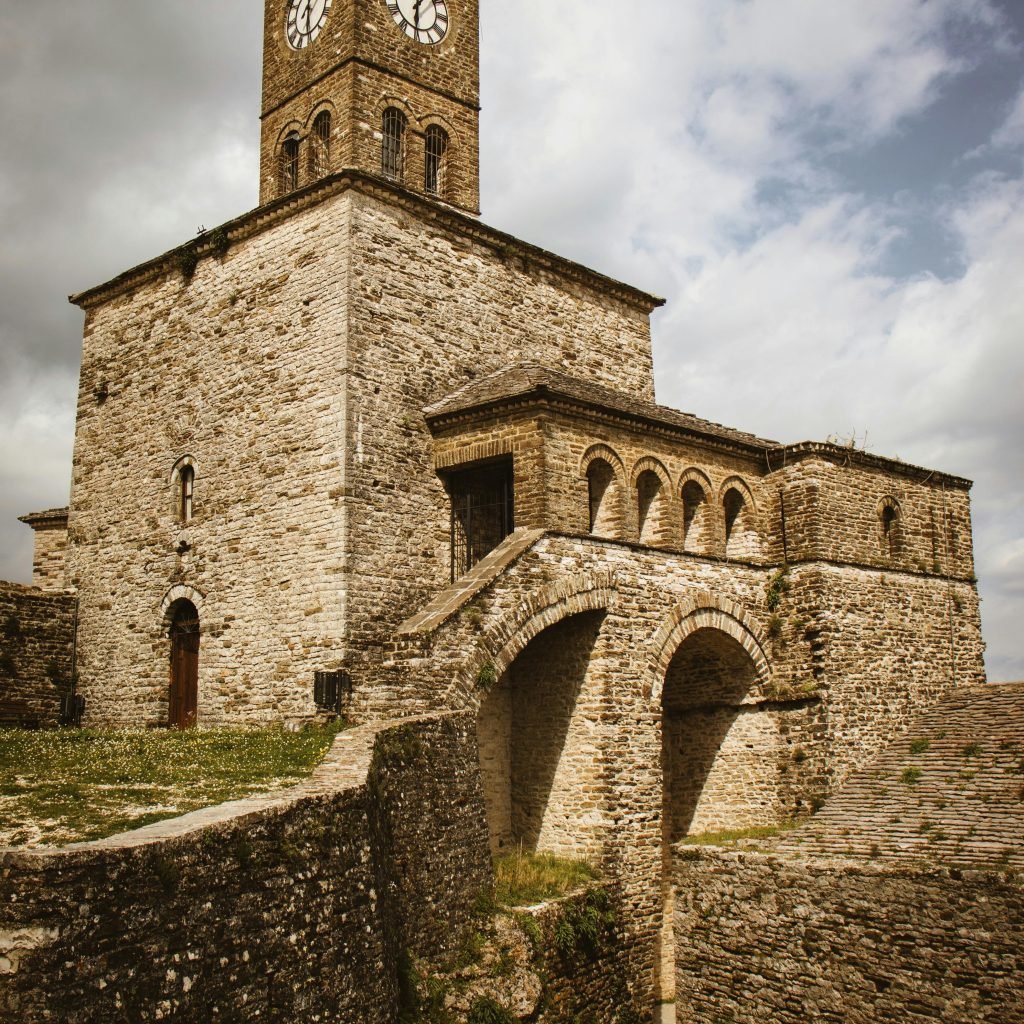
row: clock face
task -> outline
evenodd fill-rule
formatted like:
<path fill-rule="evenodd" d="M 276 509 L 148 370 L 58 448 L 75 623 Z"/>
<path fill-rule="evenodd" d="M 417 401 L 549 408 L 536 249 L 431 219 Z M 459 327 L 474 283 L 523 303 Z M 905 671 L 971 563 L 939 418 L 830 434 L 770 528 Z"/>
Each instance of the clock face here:
<path fill-rule="evenodd" d="M 289 44 L 294 50 L 302 49 L 316 40 L 326 22 L 331 6 L 332 0 L 289 0 L 286 22 L 286 37 Z"/>
<path fill-rule="evenodd" d="M 446 0 L 384 0 L 396 24 L 411 40 L 426 44 L 435 44 L 440 42 L 447 33 L 450 24 Z"/>

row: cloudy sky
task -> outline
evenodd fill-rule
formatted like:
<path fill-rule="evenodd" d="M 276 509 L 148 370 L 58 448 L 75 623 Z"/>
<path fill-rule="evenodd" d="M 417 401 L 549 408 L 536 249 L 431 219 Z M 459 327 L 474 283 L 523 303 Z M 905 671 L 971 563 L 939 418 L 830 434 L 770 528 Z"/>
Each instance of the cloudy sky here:
<path fill-rule="evenodd" d="M 482 204 L 486 222 L 668 298 L 654 323 L 658 400 L 778 440 L 853 438 L 870 450 L 972 478 L 976 550 L 991 679 L 1024 678 L 1024 154 L 1024 0 L 520 0 L 514 5 L 482 0 Z M 15 516 L 67 502 L 82 315 L 65 298 L 256 205 L 262 7 L 260 0 L 48 0 L 0 9 L 0 578 L 30 579 L 31 533 Z"/>

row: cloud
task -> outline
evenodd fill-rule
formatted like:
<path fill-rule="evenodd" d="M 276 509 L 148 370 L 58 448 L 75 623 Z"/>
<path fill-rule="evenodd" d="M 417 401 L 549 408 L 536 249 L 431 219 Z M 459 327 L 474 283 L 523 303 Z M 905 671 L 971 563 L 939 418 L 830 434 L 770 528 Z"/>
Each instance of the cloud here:
<path fill-rule="evenodd" d="M 1013 149 L 1024 146 L 1024 88 L 1022 88 L 1009 110 L 1007 117 L 993 137 L 992 143 L 996 148 Z"/>

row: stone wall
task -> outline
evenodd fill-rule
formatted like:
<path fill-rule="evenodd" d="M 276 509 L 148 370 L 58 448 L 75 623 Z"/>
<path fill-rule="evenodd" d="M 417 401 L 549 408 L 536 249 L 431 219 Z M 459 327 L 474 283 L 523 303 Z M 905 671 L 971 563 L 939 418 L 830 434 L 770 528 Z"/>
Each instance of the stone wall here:
<path fill-rule="evenodd" d="M 1024 965 L 1024 889 L 1014 875 L 905 865 L 818 861 L 678 846 L 675 860 L 676 908 L 677 1019 L 700 1024 L 715 1022 L 801 1024 L 809 1020 L 842 1024 L 871 1024 L 883 1020 L 968 1024 L 1024 1019 L 1024 989 L 1019 982 Z"/>
<path fill-rule="evenodd" d="M 924 706 L 954 686 L 947 625 L 950 594 L 961 601 L 958 665 L 976 680 L 982 673 L 980 628 L 973 584 L 912 574 L 813 564 L 790 568 L 773 611 L 769 607 L 769 585 L 779 578 L 771 566 L 715 559 L 585 537 L 527 532 L 509 538 L 477 576 L 459 582 L 403 625 L 370 693 L 377 702 L 364 713 L 380 714 L 397 705 L 480 707 L 481 729 L 492 729 L 502 710 L 487 703 L 509 684 L 503 714 L 516 715 L 511 688 L 517 677 L 524 692 L 549 677 L 548 693 L 566 694 L 577 674 L 566 669 L 572 631 L 600 614 L 600 626 L 582 684 L 558 729 L 562 745 L 529 741 L 534 729 L 524 729 L 520 757 L 556 767 L 545 787 L 531 789 L 539 818 L 556 828 L 512 836 L 567 851 L 574 842 L 620 883 L 630 916 L 637 976 L 655 977 L 655 955 L 664 908 L 662 849 L 675 833 L 761 824 L 809 812 L 858 764 L 878 750 Z M 509 815 L 518 795 L 512 759 L 493 756 L 488 761 L 488 795 L 505 792 Z M 579 787 L 558 784 L 559 770 L 579 758 L 588 762 Z M 696 765 L 703 775 L 697 787 L 682 778 Z"/>
<path fill-rule="evenodd" d="M 653 394 L 649 324 L 652 299 L 569 264 L 541 262 L 543 255 L 510 239 L 468 232 L 462 223 L 434 227 L 419 216 L 419 211 L 359 194 L 350 247 L 353 269 L 348 351 L 350 423 L 346 495 L 351 569 L 347 579 L 351 662 L 357 686 L 373 674 L 382 648 L 402 620 L 449 584 L 451 568 L 450 500 L 433 464 L 433 443 L 423 415 L 424 408 L 512 361 L 535 360 L 590 376 L 606 385 L 648 397 Z"/>
<path fill-rule="evenodd" d="M 200 617 L 199 721 L 209 723 L 311 718 L 313 671 L 349 667 L 358 689 L 395 625 L 449 582 L 449 499 L 431 464 L 431 441 L 420 410 L 515 354 L 578 367 L 595 378 L 650 395 L 649 297 L 378 183 L 351 176 L 227 224 L 226 250 L 207 237 L 76 298 L 87 311 L 69 520 L 68 583 L 81 592 L 80 672 L 92 722 L 161 724 L 168 714 L 168 608 L 179 597 L 194 602 Z M 176 469 L 189 459 L 195 471 L 192 521 L 182 524 L 175 499 Z M 181 261 L 193 251 L 202 255 L 189 276 Z M 524 312 L 511 323 L 502 313 L 512 305 Z"/>
<path fill-rule="evenodd" d="M 772 465 L 785 459 L 786 464 L 774 472 L 774 499 L 769 518 L 781 527 L 784 504 L 788 561 L 826 560 L 972 579 L 974 570 L 968 481 L 866 455 L 820 445 L 793 445 L 784 456 L 773 454 Z M 883 511 L 888 506 L 896 513 L 889 529 L 885 530 Z"/>
<path fill-rule="evenodd" d="M 613 398 L 616 408 L 600 410 L 552 397 L 540 389 L 530 396 L 432 416 L 435 467 L 448 470 L 484 457 L 511 454 L 515 465 L 517 525 L 590 533 L 593 513 L 587 472 L 596 460 L 611 470 L 595 533 L 605 537 L 712 556 L 779 564 L 822 561 L 968 579 L 973 577 L 969 485 L 966 480 L 825 444 L 780 445 L 623 395 Z M 730 518 L 725 507 L 730 490 L 743 502 Z M 895 518 L 886 530 L 884 509 L 893 508 Z M 639 487 L 646 490 L 642 517 Z M 595 403 L 603 396 L 593 387 Z"/>
<path fill-rule="evenodd" d="M 289 791 L 211 808 L 107 840 L 58 850 L 0 853 L 0 1021 L 87 1022 L 177 1020 L 377 1021 L 392 1024 L 397 1014 L 398 963 L 401 947 L 426 958 L 447 956 L 470 920 L 475 896 L 490 883 L 490 868 L 472 722 L 459 716 L 357 729 L 339 736 L 326 761 L 307 783 Z"/>
<path fill-rule="evenodd" d="M 11 583 L 0 582 L 0 720 L 7 722 L 19 721 L 36 724 L 52 724 L 58 720 L 61 696 L 70 691 L 72 679 L 76 604 L 74 595 L 55 593 Z"/>
<path fill-rule="evenodd" d="M 45 590 L 65 590 L 68 508 L 50 510 L 19 517 L 19 521 L 31 526 L 34 532 L 34 544 L 32 585 Z"/>

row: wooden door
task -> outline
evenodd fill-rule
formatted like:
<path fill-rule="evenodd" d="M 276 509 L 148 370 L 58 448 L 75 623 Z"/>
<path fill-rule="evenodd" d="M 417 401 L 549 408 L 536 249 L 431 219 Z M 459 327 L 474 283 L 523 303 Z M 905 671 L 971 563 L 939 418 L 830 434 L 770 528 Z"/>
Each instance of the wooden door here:
<path fill-rule="evenodd" d="M 198 699 L 198 676 L 200 629 L 198 614 L 192 603 L 182 601 L 174 613 L 170 630 L 171 646 L 171 670 L 168 725 L 172 728 L 190 728 L 196 724 Z"/>

